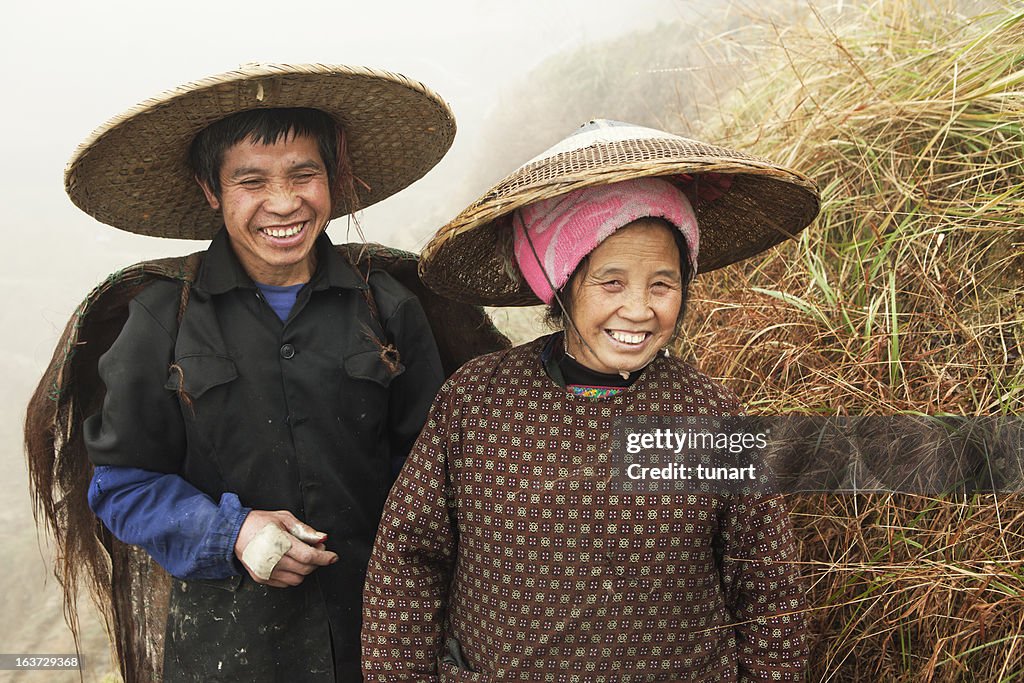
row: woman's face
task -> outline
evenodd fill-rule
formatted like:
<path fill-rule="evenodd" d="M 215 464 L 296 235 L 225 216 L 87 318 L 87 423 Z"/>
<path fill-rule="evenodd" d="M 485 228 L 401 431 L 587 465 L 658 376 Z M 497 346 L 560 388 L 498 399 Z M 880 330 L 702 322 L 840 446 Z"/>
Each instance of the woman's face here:
<path fill-rule="evenodd" d="M 682 302 L 682 287 L 679 251 L 670 228 L 661 220 L 645 218 L 633 222 L 619 229 L 604 241 L 590 254 L 584 271 L 576 276 L 570 290 L 571 302 L 569 308 L 578 333 L 567 323 L 566 342 L 569 353 L 581 364 L 595 371 L 607 373 L 629 372 L 643 368 L 672 337 Z"/>

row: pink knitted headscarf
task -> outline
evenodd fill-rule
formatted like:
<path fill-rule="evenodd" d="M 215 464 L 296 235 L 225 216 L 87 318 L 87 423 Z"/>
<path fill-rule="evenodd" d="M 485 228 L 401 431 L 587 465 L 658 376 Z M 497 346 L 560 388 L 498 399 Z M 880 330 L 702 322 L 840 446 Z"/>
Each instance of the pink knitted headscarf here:
<path fill-rule="evenodd" d="M 532 203 L 517 210 L 513 213 L 514 255 L 527 284 L 538 297 L 548 305 L 554 300 L 554 292 L 564 286 L 580 262 L 616 230 L 640 218 L 663 218 L 676 227 L 685 238 L 691 277 L 696 274 L 699 234 L 695 213 L 686 195 L 670 182 L 659 178 L 641 178 L 616 183 L 579 189 L 557 197 Z"/>

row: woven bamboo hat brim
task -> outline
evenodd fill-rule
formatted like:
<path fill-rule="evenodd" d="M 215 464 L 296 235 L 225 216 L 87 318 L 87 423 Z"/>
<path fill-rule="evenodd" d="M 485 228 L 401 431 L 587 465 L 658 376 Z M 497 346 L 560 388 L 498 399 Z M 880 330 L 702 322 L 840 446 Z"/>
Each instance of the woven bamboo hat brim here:
<path fill-rule="evenodd" d="M 291 107 L 318 108 L 331 116 L 344 128 L 349 157 L 357 182 L 360 209 L 384 199 L 419 179 L 444 156 L 455 136 L 455 120 L 447 104 L 427 86 L 400 75 L 368 68 L 331 65 L 252 65 L 185 85 L 146 101 L 101 126 L 76 150 L 65 171 L 65 189 L 75 205 L 101 222 L 134 233 L 171 238 L 208 239 L 222 226 L 222 218 L 210 208 L 187 165 L 187 150 L 196 134 L 212 123 L 241 111 L 262 108 Z M 336 201 L 331 218 L 351 213 L 353 208 Z"/>
<path fill-rule="evenodd" d="M 700 272 L 710 271 L 752 256 L 796 235 L 815 219 L 820 206 L 816 185 L 804 175 L 751 155 L 650 129 L 612 121 L 591 121 L 574 134 L 517 169 L 438 231 L 423 251 L 419 267 L 422 280 L 440 294 L 460 301 L 499 306 L 534 305 L 541 303 L 518 273 L 511 253 L 511 215 L 517 208 L 588 186 L 607 184 L 641 177 L 691 175 L 696 188 L 694 206 L 700 232 Z M 712 201 L 701 200 L 701 174 L 729 175 L 731 183 L 723 195 Z"/>

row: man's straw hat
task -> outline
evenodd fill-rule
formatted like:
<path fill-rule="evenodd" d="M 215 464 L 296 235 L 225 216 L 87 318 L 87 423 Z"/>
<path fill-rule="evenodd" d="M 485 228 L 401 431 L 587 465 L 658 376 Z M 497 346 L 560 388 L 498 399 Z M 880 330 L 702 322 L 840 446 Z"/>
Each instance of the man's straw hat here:
<path fill-rule="evenodd" d="M 316 108 L 327 113 L 344 129 L 361 208 L 374 204 L 418 180 L 443 157 L 455 137 L 455 119 L 445 102 L 425 85 L 400 75 L 368 68 L 331 65 L 247 65 L 240 69 L 187 84 L 142 103 L 101 126 L 76 150 L 65 171 L 65 187 L 74 204 L 101 222 L 132 232 L 154 236 L 208 240 L 222 225 L 221 216 L 211 210 L 187 165 L 187 149 L 197 133 L 212 123 L 239 112 L 259 108 L 294 107 Z M 331 218 L 350 213 L 353 209 L 337 201 Z"/>
<path fill-rule="evenodd" d="M 819 199 L 814 183 L 804 175 L 751 155 L 630 124 L 597 119 L 507 176 L 440 230 L 424 249 L 419 267 L 422 280 L 435 291 L 450 298 L 485 305 L 532 305 L 540 303 L 518 272 L 511 270 L 511 215 L 516 209 L 537 201 L 563 195 L 575 189 L 649 176 L 662 176 L 679 183 L 691 198 L 699 226 L 701 272 L 713 270 L 759 253 L 803 230 L 818 215 Z"/>

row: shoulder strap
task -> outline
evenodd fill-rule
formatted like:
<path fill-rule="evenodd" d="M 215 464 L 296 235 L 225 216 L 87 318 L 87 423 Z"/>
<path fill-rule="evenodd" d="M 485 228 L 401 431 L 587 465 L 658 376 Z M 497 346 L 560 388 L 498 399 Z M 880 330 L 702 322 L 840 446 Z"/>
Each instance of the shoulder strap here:
<path fill-rule="evenodd" d="M 182 319 L 189 300 L 192 285 L 195 281 L 200 267 L 202 263 L 204 252 L 196 252 L 185 257 L 182 265 L 182 269 L 180 277 L 182 281 L 182 287 L 177 317 L 179 325 Z"/>
<path fill-rule="evenodd" d="M 511 342 L 497 329 L 481 307 L 452 300 L 432 291 L 420 280 L 418 272 L 418 256 L 412 253 L 374 243 L 351 243 L 334 246 L 368 282 L 371 271 L 381 270 L 386 272 L 417 297 L 426 315 L 436 342 L 446 376 L 451 374 L 467 361 L 480 355 L 511 347 Z M 379 313 L 371 291 L 368 287 L 368 306 L 379 323 Z"/>
<path fill-rule="evenodd" d="M 367 334 L 379 348 L 379 357 L 383 365 L 392 376 L 397 374 L 401 368 L 401 359 L 399 350 L 388 337 L 380 313 L 370 282 L 370 273 L 374 266 L 373 261 L 374 255 L 378 255 L 387 248 L 374 244 L 367 243 L 363 244 L 355 244 L 335 245 L 337 249 L 361 275 L 367 287 L 362 290 L 369 311 L 370 317 L 380 334 L 371 329 L 364 330 Z M 397 254 L 398 250 L 389 250 Z"/>

